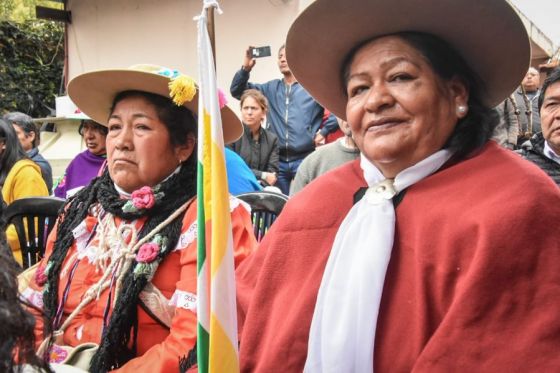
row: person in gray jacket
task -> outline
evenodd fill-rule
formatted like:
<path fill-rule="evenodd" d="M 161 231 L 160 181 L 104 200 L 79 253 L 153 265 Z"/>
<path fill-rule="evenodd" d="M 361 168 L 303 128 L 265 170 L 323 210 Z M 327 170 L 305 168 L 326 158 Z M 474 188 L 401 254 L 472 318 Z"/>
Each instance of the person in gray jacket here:
<path fill-rule="evenodd" d="M 539 88 L 540 82 L 540 75 L 537 69 L 533 67 L 530 67 L 521 83 L 521 85 L 517 91 L 513 95 L 516 101 L 519 126 L 519 145 L 527 140 L 533 135 L 541 131 L 541 126 L 538 107 L 538 103 L 540 92 Z"/>
<path fill-rule="evenodd" d="M 280 188 L 284 194 L 288 195 L 291 182 L 295 176 L 297 169 L 304 158 L 314 150 L 316 146 L 323 143 L 327 134 L 336 131 L 337 127 L 336 119 L 331 113 L 323 124 L 324 108 L 318 104 L 296 80 L 289 67 L 286 59 L 284 45 L 278 51 L 278 67 L 284 78 L 272 80 L 262 84 L 253 83 L 249 82 L 250 73 L 256 62 L 252 55 L 252 47 L 248 48 L 245 53 L 242 67 L 233 78 L 230 89 L 232 96 L 239 99 L 245 90 L 252 88 L 261 91 L 269 101 L 268 122 L 272 131 L 277 135 L 279 144 L 279 169 L 276 186 Z"/>
<path fill-rule="evenodd" d="M 502 146 L 511 150 L 517 149 L 517 143 L 519 135 L 518 109 L 513 94 L 495 108 L 498 112 L 500 116 L 499 124 L 495 127 L 493 136 L 492 137 L 496 142 Z"/>

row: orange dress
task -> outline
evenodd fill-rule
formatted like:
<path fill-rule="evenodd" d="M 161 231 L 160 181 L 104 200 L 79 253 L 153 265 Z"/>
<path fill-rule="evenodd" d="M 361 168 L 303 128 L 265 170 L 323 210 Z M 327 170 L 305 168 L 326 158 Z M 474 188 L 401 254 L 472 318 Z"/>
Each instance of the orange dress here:
<path fill-rule="evenodd" d="M 147 314 L 142 308 L 138 306 L 138 323 L 137 356 L 116 371 L 123 372 L 178 372 L 179 358 L 185 356 L 195 346 L 197 330 L 196 305 L 197 279 L 197 228 L 197 210 L 195 201 L 190 204 L 185 214 L 180 237 L 176 246 L 159 265 L 151 282 L 169 301 L 169 306 L 175 307 L 170 330 Z M 63 320 L 77 307 L 87 289 L 97 282 L 102 274 L 90 260 L 95 252 L 91 248 L 95 246 L 99 238 L 96 232 L 92 233 L 97 221 L 96 217 L 88 216 L 83 223 L 74 229 L 75 240 L 62 267 L 59 283 L 59 302 L 62 298 L 67 281 L 73 272 L 72 279 L 63 311 Z M 104 314 L 108 301 L 108 291 L 103 291 L 98 300 L 90 303 L 74 318 L 64 332 L 63 338 L 65 345 L 74 346 L 87 342 L 99 343 L 101 339 Z M 250 213 L 241 201 L 232 197 L 230 203 L 234 251 L 234 258 L 236 266 L 254 251 L 257 244 L 253 234 Z M 28 289 L 23 292 L 23 296 L 36 305 L 42 307 L 42 287 L 32 280 Z M 56 234 L 56 226 L 48 240 L 46 254 L 40 266 L 45 266 L 53 248 Z M 43 327 L 41 317 L 36 317 L 37 321 L 35 332 L 37 341 L 43 341 Z M 132 223 L 139 230 L 145 219 L 139 219 Z M 113 216 L 117 228 L 123 223 L 122 219 Z M 80 259 L 76 265 L 76 258 Z"/>

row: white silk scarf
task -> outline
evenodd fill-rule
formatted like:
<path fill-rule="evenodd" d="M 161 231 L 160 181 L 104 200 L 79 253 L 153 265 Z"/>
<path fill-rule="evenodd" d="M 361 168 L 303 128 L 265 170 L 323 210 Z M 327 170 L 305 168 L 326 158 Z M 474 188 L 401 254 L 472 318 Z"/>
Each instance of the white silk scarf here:
<path fill-rule="evenodd" d="M 447 150 L 440 150 L 415 165 L 400 172 L 393 181 L 385 178 L 381 172 L 362 155 L 360 163 L 368 188 L 363 198 L 353 206 L 339 227 L 333 245 L 322 279 L 312 320 L 308 344 L 308 353 L 304 372 L 372 372 L 375 335 L 379 309 L 385 277 L 393 246 L 395 230 L 395 212 L 392 198 L 401 191 L 437 171 L 453 154 Z"/>

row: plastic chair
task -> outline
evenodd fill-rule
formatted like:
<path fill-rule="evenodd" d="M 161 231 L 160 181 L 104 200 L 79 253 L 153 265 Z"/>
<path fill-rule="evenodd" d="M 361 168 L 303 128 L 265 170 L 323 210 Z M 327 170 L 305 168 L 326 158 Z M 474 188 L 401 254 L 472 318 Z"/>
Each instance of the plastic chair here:
<path fill-rule="evenodd" d="M 60 209 L 66 200 L 55 197 L 30 197 L 16 200 L 5 208 L 5 218 L 8 225 L 12 223 L 15 227 L 19 240 L 21 249 L 24 269 L 33 265 L 41 259 L 44 254 L 48 235 L 53 228 Z M 29 224 L 30 221 L 35 223 Z"/>
<path fill-rule="evenodd" d="M 246 193 L 235 196 L 251 206 L 251 214 L 254 231 L 257 241 L 261 241 L 264 236 L 267 232 L 282 210 L 288 199 L 287 195 L 265 191 L 259 191 Z"/>

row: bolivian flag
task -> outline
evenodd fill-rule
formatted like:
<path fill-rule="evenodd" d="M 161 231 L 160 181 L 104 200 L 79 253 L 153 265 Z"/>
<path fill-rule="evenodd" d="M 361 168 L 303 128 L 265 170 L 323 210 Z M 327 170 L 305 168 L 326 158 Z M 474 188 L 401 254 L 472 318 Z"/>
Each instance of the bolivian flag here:
<path fill-rule="evenodd" d="M 221 119 L 214 62 L 207 29 L 207 21 L 204 10 L 198 21 L 199 90 L 198 179 L 197 189 L 198 197 L 198 304 L 198 338 L 197 347 L 198 371 L 203 373 L 210 372 L 239 372 L 237 340 L 237 322 L 235 288 L 234 265 L 228 189 Z"/>

